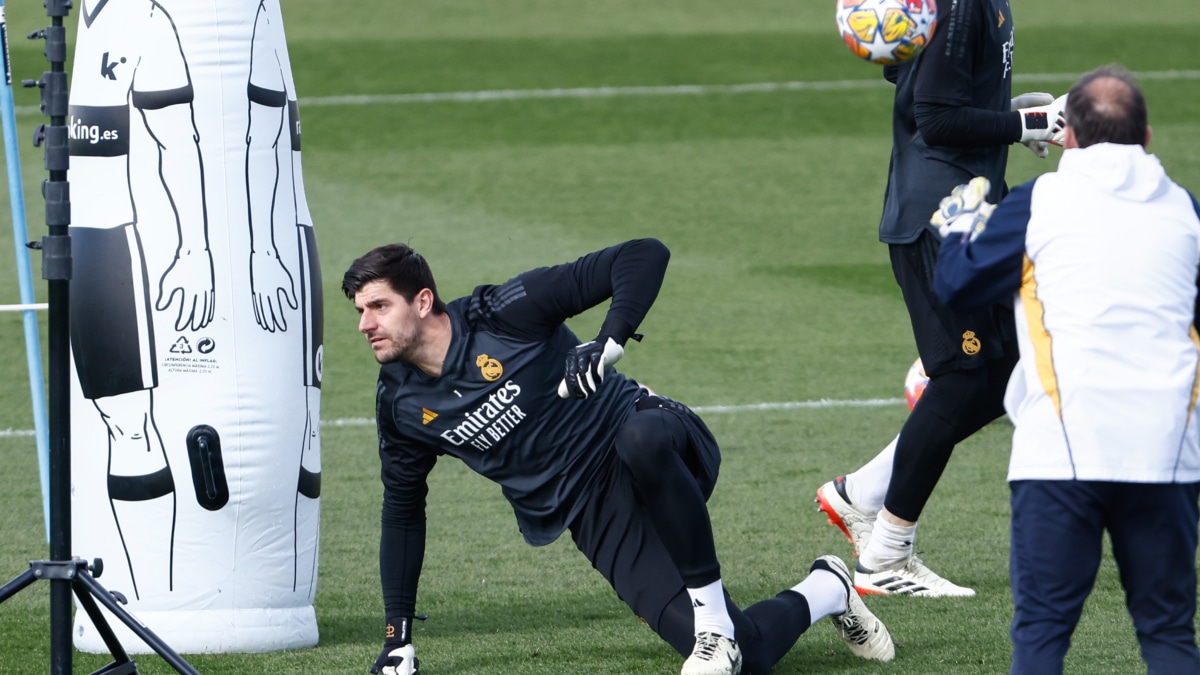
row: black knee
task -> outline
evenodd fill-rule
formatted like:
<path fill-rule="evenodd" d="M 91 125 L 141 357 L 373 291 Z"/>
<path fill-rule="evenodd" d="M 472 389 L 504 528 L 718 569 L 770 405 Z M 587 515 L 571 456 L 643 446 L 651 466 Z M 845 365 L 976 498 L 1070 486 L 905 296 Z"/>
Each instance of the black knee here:
<path fill-rule="evenodd" d="M 1008 377 L 1007 370 L 986 367 L 952 371 L 931 379 L 918 406 L 921 410 L 915 414 L 935 418 L 938 425 L 957 441 L 968 436 L 986 424 L 1004 414 L 1003 399 Z"/>
<path fill-rule="evenodd" d="M 660 409 L 648 409 L 636 412 L 627 420 L 618 433 L 615 444 L 615 448 L 620 458 L 639 482 L 653 479 L 677 464 L 687 443 L 686 429 L 673 413 Z"/>
<path fill-rule="evenodd" d="M 683 489 L 679 482 L 686 479 L 698 487 L 705 501 L 711 495 L 717 480 L 720 463 L 720 452 L 715 439 L 702 421 L 679 403 L 656 396 L 647 396 L 640 401 L 636 410 L 617 433 L 615 448 L 619 458 L 633 477 L 640 491 L 650 488 L 669 487 Z"/>

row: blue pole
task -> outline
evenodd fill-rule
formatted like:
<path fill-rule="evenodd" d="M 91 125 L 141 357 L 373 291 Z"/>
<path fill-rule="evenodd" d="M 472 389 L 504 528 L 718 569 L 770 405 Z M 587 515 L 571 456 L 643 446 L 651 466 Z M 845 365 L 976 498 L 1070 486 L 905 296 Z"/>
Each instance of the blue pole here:
<path fill-rule="evenodd" d="M 0 88 L 0 115 L 2 121 L 16 259 L 21 303 L 27 305 L 35 304 L 29 254 L 25 244 L 27 237 L 21 169 L 17 147 L 15 113 L 12 89 L 12 80 L 7 29 L 3 0 L 0 0 L 0 40 L 3 50 L 5 83 Z M 46 533 L 49 541 L 49 450 L 46 402 L 37 314 L 34 309 L 24 309 L 23 313 L 29 379 L 33 412 Z"/>

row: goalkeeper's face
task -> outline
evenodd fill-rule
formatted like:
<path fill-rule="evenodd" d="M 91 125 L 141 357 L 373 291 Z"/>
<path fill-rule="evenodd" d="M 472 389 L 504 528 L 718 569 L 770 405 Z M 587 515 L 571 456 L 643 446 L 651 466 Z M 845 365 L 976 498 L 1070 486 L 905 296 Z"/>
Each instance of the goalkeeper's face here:
<path fill-rule="evenodd" d="M 360 314 L 359 331 L 365 335 L 377 361 L 382 364 L 397 361 L 411 362 L 423 345 L 423 318 L 428 314 L 428 310 L 423 311 L 426 291 L 421 291 L 411 303 L 402 295 L 392 290 L 386 280 L 375 280 L 366 284 L 355 294 L 354 304 Z"/>

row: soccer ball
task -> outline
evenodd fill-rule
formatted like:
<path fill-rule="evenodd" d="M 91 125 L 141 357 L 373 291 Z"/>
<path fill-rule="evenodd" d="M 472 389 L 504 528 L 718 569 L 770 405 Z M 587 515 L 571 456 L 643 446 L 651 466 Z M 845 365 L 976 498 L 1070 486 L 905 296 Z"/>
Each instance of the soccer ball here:
<path fill-rule="evenodd" d="M 905 396 L 909 409 L 912 410 L 922 395 L 929 381 L 929 379 L 924 370 L 922 362 L 919 357 L 911 366 L 906 376 L 904 385 L 905 389 Z"/>
<path fill-rule="evenodd" d="M 845 43 L 854 54 L 872 63 L 882 65 L 895 65 L 913 58 L 928 44 L 936 25 L 937 13 L 935 0 L 837 0 L 836 16 L 838 28 Z"/>

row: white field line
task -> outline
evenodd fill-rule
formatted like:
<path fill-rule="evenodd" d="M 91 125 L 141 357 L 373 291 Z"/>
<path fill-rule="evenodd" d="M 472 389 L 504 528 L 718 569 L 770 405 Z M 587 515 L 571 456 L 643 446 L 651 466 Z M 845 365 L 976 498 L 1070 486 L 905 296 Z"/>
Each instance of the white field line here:
<path fill-rule="evenodd" d="M 880 77 L 869 79 L 814 81 L 768 82 L 727 85 L 694 85 L 603 87 L 499 90 L 390 94 L 350 95 L 341 96 L 303 97 L 298 102 L 305 107 L 351 106 L 386 104 L 415 104 L 453 102 L 472 103 L 537 99 L 574 99 L 698 95 L 732 95 L 794 91 L 813 91 L 817 92 L 884 88 L 892 86 Z M 1134 76 L 1140 80 L 1200 80 L 1200 70 L 1135 71 Z M 1014 75 L 1014 83 L 1074 82 L 1082 73 L 1041 73 Z M 15 109 L 18 114 L 39 114 L 39 107 L 21 106 Z"/>
<path fill-rule="evenodd" d="M 870 399 L 839 401 L 822 399 L 815 401 L 787 401 L 776 404 L 748 404 L 737 406 L 692 406 L 691 410 L 704 414 L 774 411 L 779 410 L 812 410 L 812 408 L 876 408 L 904 404 L 905 399 Z M 321 426 L 374 426 L 374 419 L 367 417 L 344 417 L 336 419 L 324 419 L 319 421 Z M 34 429 L 0 429 L 0 438 L 14 438 L 34 435 Z"/>
<path fill-rule="evenodd" d="M 768 411 L 808 409 L 836 408 L 883 407 L 907 403 L 904 398 L 888 398 L 886 399 L 840 400 L 823 399 L 812 401 L 782 402 L 767 402 L 754 404 L 699 406 L 692 407 L 693 411 L 701 414 L 718 413 L 734 413 Z"/>
<path fill-rule="evenodd" d="M 540 99 L 579 99 L 666 96 L 765 93 L 785 91 L 812 91 L 855 90 L 891 86 L 881 78 L 876 80 L 810 81 L 752 83 L 733 85 L 693 85 L 602 87 L 470 91 L 377 95 L 360 95 L 301 98 L 299 102 L 302 106 L 323 106 L 460 102 L 483 102 Z"/>
<path fill-rule="evenodd" d="M 327 106 L 389 104 L 411 104 L 453 102 L 482 102 L 539 99 L 594 98 L 701 95 L 731 95 L 793 91 L 829 91 L 883 88 L 893 86 L 881 77 L 858 80 L 769 82 L 728 85 L 697 85 L 602 87 L 469 91 L 379 95 L 362 95 L 301 98 L 299 103 L 304 106 Z M 1139 80 L 1200 80 L 1200 70 L 1169 70 L 1133 73 Z M 1014 75 L 1014 83 L 1074 82 L 1081 73 L 1043 73 L 1037 74 Z"/>
<path fill-rule="evenodd" d="M 898 398 L 886 399 L 840 400 L 823 399 L 811 401 L 779 402 L 768 402 L 738 405 L 693 406 L 693 411 L 702 414 L 740 413 L 768 411 L 831 408 L 882 407 L 904 404 L 906 399 Z M 321 421 L 321 427 L 350 427 L 375 426 L 375 420 L 371 418 L 341 418 Z M 2 429 L 0 433 L 0 438 L 26 437 L 34 435 L 34 430 L 26 429 Z"/>
<path fill-rule="evenodd" d="M 888 398 L 886 399 L 839 400 L 822 399 L 810 401 L 770 402 L 734 405 L 690 406 L 693 411 L 700 414 L 744 413 L 768 411 L 837 408 L 883 407 L 905 404 L 905 398 Z M 371 418 L 342 418 L 330 420 L 322 420 L 321 427 L 342 427 L 375 426 L 375 420 Z"/>
<path fill-rule="evenodd" d="M 35 431 L 31 429 L 9 429 L 0 430 L 0 438 L 31 437 L 34 435 Z"/>

